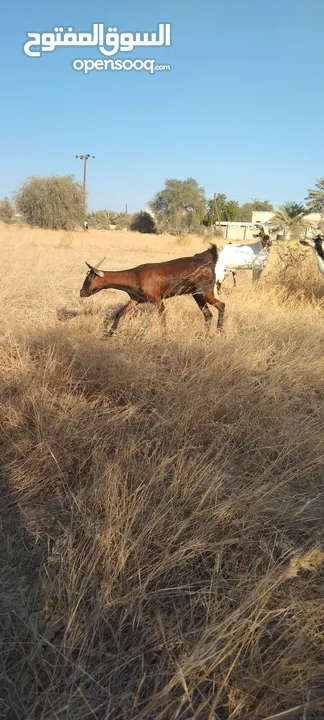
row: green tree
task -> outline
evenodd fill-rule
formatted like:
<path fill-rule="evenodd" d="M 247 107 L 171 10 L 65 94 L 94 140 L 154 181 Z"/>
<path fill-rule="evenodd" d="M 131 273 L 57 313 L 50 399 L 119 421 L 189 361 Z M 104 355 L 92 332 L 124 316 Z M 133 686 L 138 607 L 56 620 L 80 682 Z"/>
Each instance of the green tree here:
<path fill-rule="evenodd" d="M 11 223 L 13 219 L 14 211 L 14 207 L 12 203 L 10 201 L 8 197 L 6 197 L 1 200 L 0 201 L 0 221 L 7 223 Z"/>
<path fill-rule="evenodd" d="M 269 222 L 277 224 L 280 231 L 282 231 L 287 239 L 293 239 L 298 237 L 304 225 L 304 220 L 305 216 L 308 212 L 302 203 L 298 203 L 290 201 L 278 207 L 278 210 L 273 214 L 269 220 Z"/>
<path fill-rule="evenodd" d="M 252 222 L 252 215 L 253 211 L 257 211 L 274 212 L 274 207 L 269 201 L 265 200 L 256 200 L 250 203 L 245 203 L 239 208 L 237 216 L 237 220 L 243 222 Z"/>
<path fill-rule="evenodd" d="M 206 211 L 206 201 L 204 189 L 198 185 L 197 181 L 191 177 L 185 180 L 171 179 L 165 179 L 165 188 L 157 193 L 154 197 L 148 204 L 150 208 L 157 216 L 157 220 L 169 227 L 190 230 L 200 223 Z"/>
<path fill-rule="evenodd" d="M 15 200 L 17 209 L 28 224 L 44 228 L 69 230 L 81 225 L 84 219 L 85 197 L 81 184 L 76 182 L 73 175 L 58 177 L 59 176 L 46 177 L 32 176 L 26 180 L 16 193 Z"/>
<path fill-rule="evenodd" d="M 322 177 L 317 179 L 316 184 L 316 189 L 312 189 L 308 190 L 308 195 L 306 199 L 306 203 L 308 208 L 308 212 L 313 212 L 324 213 L 324 178 Z"/>
<path fill-rule="evenodd" d="M 239 203 L 233 200 L 228 200 L 226 194 L 221 193 L 216 196 L 217 207 L 219 219 L 222 221 L 236 221 L 239 208 Z M 209 199 L 207 202 L 207 213 L 203 221 L 203 225 L 211 225 L 213 221 L 217 223 L 218 219 L 216 211 L 214 207 L 214 199 Z"/>

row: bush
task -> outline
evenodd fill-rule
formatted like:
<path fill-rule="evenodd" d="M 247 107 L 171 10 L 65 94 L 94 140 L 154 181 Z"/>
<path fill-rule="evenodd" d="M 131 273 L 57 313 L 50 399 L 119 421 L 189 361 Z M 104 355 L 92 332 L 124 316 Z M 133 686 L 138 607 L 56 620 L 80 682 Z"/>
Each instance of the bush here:
<path fill-rule="evenodd" d="M 324 287 L 322 277 L 318 271 L 311 253 L 290 241 L 282 241 L 278 243 L 276 248 L 278 259 L 271 273 L 271 282 L 281 289 L 287 297 L 297 299 L 304 303 L 305 300 L 316 301 L 322 308 L 324 301 Z"/>
<path fill-rule="evenodd" d="M 144 210 L 134 214 L 130 226 L 130 230 L 142 233 L 153 234 L 157 234 L 157 226 L 155 218 L 153 214 L 148 211 Z"/>
<path fill-rule="evenodd" d="M 44 228 L 71 230 L 83 223 L 85 206 L 85 196 L 81 184 L 75 181 L 72 175 L 59 177 L 55 176 L 42 178 L 37 176 L 33 176 L 26 180 L 16 194 L 15 199 L 17 209 L 28 224 Z"/>
<path fill-rule="evenodd" d="M 165 233 L 176 236 L 183 235 L 199 235 L 201 236 L 205 234 L 206 228 L 200 221 L 198 217 L 192 213 L 181 216 L 169 216 L 162 212 L 158 212 L 156 215 L 157 232 L 161 234 Z"/>
<path fill-rule="evenodd" d="M 3 222 L 8 223 L 8 224 L 12 222 L 14 213 L 14 207 L 12 203 L 10 202 L 8 197 L 5 197 L 4 199 L 0 201 L 0 220 Z"/>
<path fill-rule="evenodd" d="M 99 210 L 88 214 L 86 218 L 90 227 L 97 229 L 102 229 L 109 230 L 111 225 L 116 225 L 117 220 L 118 216 L 116 212 L 109 210 Z"/>
<path fill-rule="evenodd" d="M 133 219 L 133 214 L 124 212 L 120 212 L 122 213 L 118 213 L 116 220 L 116 225 L 117 229 L 130 229 Z"/>

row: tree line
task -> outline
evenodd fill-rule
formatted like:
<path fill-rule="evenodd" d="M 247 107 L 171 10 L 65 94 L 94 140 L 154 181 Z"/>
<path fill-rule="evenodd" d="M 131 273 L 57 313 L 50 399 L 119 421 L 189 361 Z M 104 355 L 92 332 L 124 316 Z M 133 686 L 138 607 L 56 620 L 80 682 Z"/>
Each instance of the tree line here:
<path fill-rule="evenodd" d="M 165 180 L 164 188 L 156 193 L 148 203 L 149 211 L 142 211 L 132 214 L 115 212 L 107 209 L 86 213 L 86 198 L 81 184 L 75 180 L 74 175 L 45 177 L 32 176 L 23 183 L 14 195 L 12 201 L 7 197 L 0 201 L 0 221 L 10 223 L 19 219 L 26 224 L 43 228 L 70 230 L 82 226 L 86 218 L 90 228 L 105 229 L 126 227 L 132 230 L 149 233 L 164 232 L 180 234 L 185 233 L 200 233 L 220 221 L 252 222 L 252 211 L 267 211 L 272 213 L 271 220 L 285 231 L 299 230 L 303 223 L 306 215 L 311 212 L 324 213 L 324 178 L 317 179 L 315 189 L 310 189 L 305 200 L 306 204 L 290 201 L 275 209 L 268 200 L 258 200 L 240 205 L 236 200 L 230 199 L 223 193 L 216 194 L 216 200 L 207 198 L 204 190 L 193 177 L 182 180 L 171 178 Z"/>

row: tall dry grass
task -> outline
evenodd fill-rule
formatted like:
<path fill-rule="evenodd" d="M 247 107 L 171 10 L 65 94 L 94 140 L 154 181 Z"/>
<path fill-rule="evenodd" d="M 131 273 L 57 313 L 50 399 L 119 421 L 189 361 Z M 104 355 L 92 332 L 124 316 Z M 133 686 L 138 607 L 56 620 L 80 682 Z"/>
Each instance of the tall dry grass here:
<path fill-rule="evenodd" d="M 293 259 L 284 270 L 273 251 L 271 266 L 257 288 L 252 288 L 249 274 L 240 273 L 236 293 L 227 280 L 225 332 L 217 335 L 215 317 L 210 336 L 205 338 L 202 316 L 190 298 L 176 298 L 167 303 L 167 331 L 163 333 L 154 309 L 144 308 L 122 322 L 117 337 L 102 341 L 102 322 L 123 300 L 123 294 L 111 291 L 83 301 L 78 296 L 85 272 L 84 259 L 94 261 L 106 254 L 105 268 L 127 267 L 146 260 L 184 255 L 172 238 L 143 238 L 127 234 L 73 233 L 66 239 L 59 233 L 7 229 L 1 233 L 0 432 L 2 498 L 0 567 L 1 599 L 0 710 L 4 718 L 149 720 L 324 718 L 323 485 L 324 356 L 323 285 L 310 252 L 296 270 Z M 192 239 L 190 253 L 202 246 L 202 240 Z"/>

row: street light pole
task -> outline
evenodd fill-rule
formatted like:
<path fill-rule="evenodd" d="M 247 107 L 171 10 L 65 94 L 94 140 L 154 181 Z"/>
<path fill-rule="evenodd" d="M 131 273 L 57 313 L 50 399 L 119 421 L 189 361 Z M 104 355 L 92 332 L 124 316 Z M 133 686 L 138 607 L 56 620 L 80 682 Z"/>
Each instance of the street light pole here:
<path fill-rule="evenodd" d="M 80 159 L 83 160 L 84 167 L 83 180 L 84 201 L 85 205 L 85 212 L 86 210 L 86 164 L 88 159 L 90 158 L 94 159 L 95 156 L 91 156 L 90 154 L 87 154 L 83 155 L 76 155 L 75 157 Z"/>

